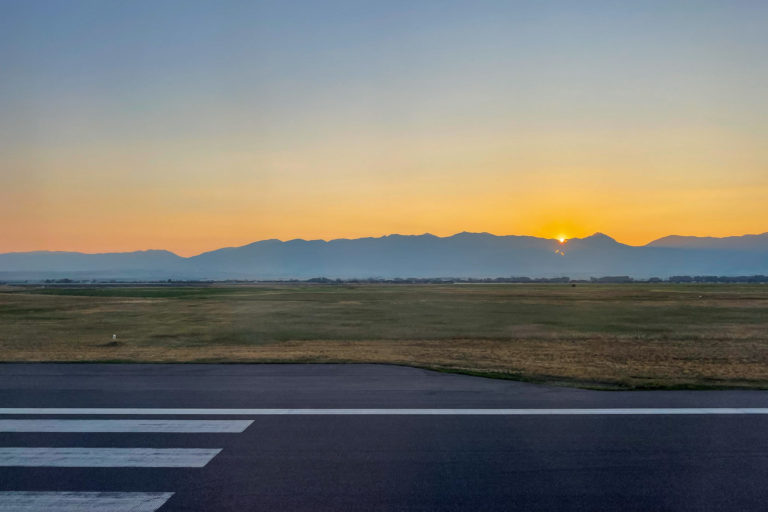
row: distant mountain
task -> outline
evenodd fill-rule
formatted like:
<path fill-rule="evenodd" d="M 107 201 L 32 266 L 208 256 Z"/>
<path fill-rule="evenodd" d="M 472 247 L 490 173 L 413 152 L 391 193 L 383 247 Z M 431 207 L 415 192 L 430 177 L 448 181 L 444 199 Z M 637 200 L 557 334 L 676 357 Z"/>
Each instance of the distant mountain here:
<path fill-rule="evenodd" d="M 174 273 L 174 270 L 184 263 L 184 258 L 166 250 L 148 250 L 134 252 L 91 254 L 72 252 L 50 251 L 20 252 L 0 254 L 0 279 L 6 278 L 39 279 L 65 277 L 76 278 L 131 279 L 166 278 Z"/>
<path fill-rule="evenodd" d="M 128 253 L 95 254 L 44 252 L 0 254 L 0 280 L 63 278 L 136 280 L 145 279 L 305 279 L 315 277 L 342 278 L 423 278 L 438 277 L 473 278 L 518 276 L 587 278 L 592 276 L 625 275 L 640 278 L 680 275 L 741 275 L 768 274 L 768 234 L 724 238 L 666 237 L 641 247 L 625 245 L 602 233 L 561 243 L 556 240 L 526 236 L 498 236 L 487 233 L 462 233 L 446 237 L 430 235 L 391 235 L 375 238 L 323 240 L 263 240 L 239 247 L 222 248 L 185 259 L 167 251 L 144 251 Z"/>
<path fill-rule="evenodd" d="M 649 247 L 659 247 L 693 249 L 714 249 L 737 250 L 768 250 L 768 233 L 764 233 L 759 235 L 750 235 L 723 237 L 722 238 L 712 237 L 681 236 L 675 235 L 667 236 L 654 241 L 646 245 Z"/>
<path fill-rule="evenodd" d="M 392 235 L 376 238 L 321 240 L 291 240 L 286 242 L 267 240 L 240 247 L 221 249 L 196 256 L 188 259 L 188 267 L 197 274 L 219 279 L 234 276 L 246 276 L 266 278 L 357 277 L 428 277 L 457 276 L 478 277 L 506 275 L 514 269 L 520 275 L 545 272 L 547 265 L 542 263 L 541 258 L 557 261 L 553 250 L 558 244 L 556 240 L 519 236 L 496 236 L 485 233 L 461 233 L 443 238 L 428 234 L 414 236 Z"/>

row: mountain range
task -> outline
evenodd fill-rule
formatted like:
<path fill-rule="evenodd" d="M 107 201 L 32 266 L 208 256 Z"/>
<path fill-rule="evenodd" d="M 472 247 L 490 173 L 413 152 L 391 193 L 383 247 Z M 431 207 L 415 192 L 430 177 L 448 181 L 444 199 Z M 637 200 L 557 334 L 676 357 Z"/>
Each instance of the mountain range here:
<path fill-rule="evenodd" d="M 666 236 L 643 246 L 629 246 L 601 233 L 565 241 L 527 236 L 498 236 L 487 233 L 462 232 L 448 237 L 430 235 L 391 235 L 373 238 L 322 240 L 264 240 L 238 247 L 223 248 L 186 258 L 164 250 L 96 254 L 50 251 L 21 252 L 0 254 L 0 280 L 86 279 L 113 280 L 252 279 L 256 280 L 327 278 L 476 278 L 521 276 L 586 278 L 595 276 L 624 275 L 636 278 L 667 277 L 678 275 L 721 275 L 726 276 L 768 274 L 768 233 L 720 238 L 683 236 Z"/>

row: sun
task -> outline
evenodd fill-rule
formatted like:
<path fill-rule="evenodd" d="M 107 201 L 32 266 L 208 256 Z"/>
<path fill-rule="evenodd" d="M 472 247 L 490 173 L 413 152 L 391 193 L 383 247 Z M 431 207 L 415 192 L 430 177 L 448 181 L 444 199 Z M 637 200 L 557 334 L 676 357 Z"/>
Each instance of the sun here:
<path fill-rule="evenodd" d="M 562 244 L 563 242 L 564 244 L 567 239 L 568 238 L 564 235 L 559 235 L 556 237 L 558 241 Z"/>

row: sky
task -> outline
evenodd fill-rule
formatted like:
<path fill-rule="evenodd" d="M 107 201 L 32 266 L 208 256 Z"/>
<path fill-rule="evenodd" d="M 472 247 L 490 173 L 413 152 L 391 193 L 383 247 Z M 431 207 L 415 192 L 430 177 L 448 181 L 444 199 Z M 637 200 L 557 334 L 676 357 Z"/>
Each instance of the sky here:
<path fill-rule="evenodd" d="M 330 239 L 429 232 L 441 236 L 467 231 L 571 238 L 602 232 L 635 246 L 666 235 L 725 236 L 768 232 L 768 1 L 548 1 L 357 0 L 289 1 L 0 0 L 0 252 L 39 250 L 118 251 L 163 248 L 185 255 L 272 238 Z"/>

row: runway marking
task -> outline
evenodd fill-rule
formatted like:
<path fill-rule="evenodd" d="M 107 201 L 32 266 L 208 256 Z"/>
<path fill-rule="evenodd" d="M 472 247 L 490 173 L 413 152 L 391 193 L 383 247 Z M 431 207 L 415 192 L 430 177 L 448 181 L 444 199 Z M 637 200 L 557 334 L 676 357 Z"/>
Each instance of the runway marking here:
<path fill-rule="evenodd" d="M 122 433 L 242 433 L 254 420 L 115 420 L 93 419 L 86 420 L 76 419 L 0 419 L 0 432 L 47 432 L 51 433 L 78 432 L 105 433 L 109 432 Z"/>
<path fill-rule="evenodd" d="M 29 492 L 12 491 L 8 492 L 0 492 L 0 512 L 146 512 L 153 512 L 160 508 L 174 493 L 170 492 L 156 492 L 152 493 L 140 492 Z"/>
<path fill-rule="evenodd" d="M 150 448 L 61 448 L 39 447 L 0 447 L 0 466 L 27 467 L 203 467 L 215 456 L 219 453 L 222 449 Z"/>
<path fill-rule="evenodd" d="M 511 409 L 499 408 L 493 409 L 419 408 L 286 408 L 154 408 L 0 408 L 0 415 L 154 415 L 251 416 L 274 415 L 500 415 L 504 416 L 529 415 L 763 415 L 768 414 L 768 408 L 578 408 L 541 408 Z"/>

